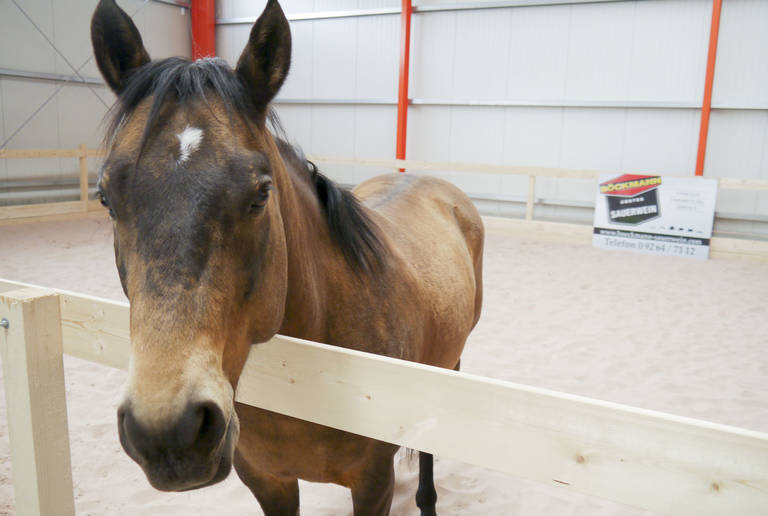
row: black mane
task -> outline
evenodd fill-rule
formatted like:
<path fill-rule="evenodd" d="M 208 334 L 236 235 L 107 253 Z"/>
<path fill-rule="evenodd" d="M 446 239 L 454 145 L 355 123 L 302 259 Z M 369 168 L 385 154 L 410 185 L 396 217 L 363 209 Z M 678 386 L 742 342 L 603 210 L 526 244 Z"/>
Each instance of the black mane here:
<path fill-rule="evenodd" d="M 108 148 L 122 127 L 141 102 L 153 95 L 152 105 L 143 131 L 139 152 L 141 156 L 152 133 L 157 128 L 162 110 L 167 101 L 172 101 L 177 107 L 201 99 L 205 101 L 208 95 L 216 96 L 231 116 L 241 116 L 247 120 L 257 115 L 245 89 L 229 65 L 222 58 L 204 58 L 196 61 L 175 57 L 146 63 L 135 71 L 120 94 L 111 114 L 106 135 Z M 341 187 L 318 171 L 315 164 L 305 159 L 301 151 L 288 144 L 279 120 L 273 110 L 269 110 L 267 116 L 282 154 L 307 173 L 323 209 L 332 238 L 339 247 L 350 266 L 358 272 L 373 273 L 382 267 L 384 254 L 384 245 L 379 235 L 379 230 L 352 192 Z"/>

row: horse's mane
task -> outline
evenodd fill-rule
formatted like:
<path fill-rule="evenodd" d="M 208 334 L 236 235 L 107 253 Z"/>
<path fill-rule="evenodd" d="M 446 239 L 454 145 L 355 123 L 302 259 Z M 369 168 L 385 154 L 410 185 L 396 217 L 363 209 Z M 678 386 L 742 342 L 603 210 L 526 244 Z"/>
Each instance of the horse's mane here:
<path fill-rule="evenodd" d="M 225 60 L 218 58 L 207 58 L 194 61 L 177 57 L 149 62 L 137 69 L 130 77 L 111 112 L 104 143 L 109 147 L 122 127 L 141 102 L 148 97 L 154 96 L 142 135 L 138 156 L 143 154 L 149 139 L 161 120 L 161 114 L 166 101 L 173 101 L 177 107 L 196 100 L 207 101 L 207 95 L 215 96 L 223 105 L 230 117 L 239 116 L 247 121 L 257 114 L 247 92 Z M 380 230 L 370 218 L 353 193 L 341 187 L 318 171 L 315 164 L 305 159 L 301 150 L 288 144 L 285 133 L 275 112 L 270 109 L 267 114 L 267 118 L 282 154 L 304 170 L 313 186 L 324 212 L 332 238 L 339 247 L 350 266 L 358 272 L 373 273 L 382 267 L 385 248 L 380 236 Z"/>
<path fill-rule="evenodd" d="M 355 195 L 347 189 L 343 188 L 320 172 L 314 163 L 306 159 L 301 149 L 288 143 L 276 114 L 270 113 L 270 119 L 273 130 L 278 134 L 276 140 L 282 156 L 300 170 L 306 170 L 309 180 L 313 186 L 324 212 L 332 237 L 341 250 L 346 260 L 356 271 L 374 273 L 382 267 L 385 254 L 385 247 L 381 240 L 379 227 L 373 222 Z"/>

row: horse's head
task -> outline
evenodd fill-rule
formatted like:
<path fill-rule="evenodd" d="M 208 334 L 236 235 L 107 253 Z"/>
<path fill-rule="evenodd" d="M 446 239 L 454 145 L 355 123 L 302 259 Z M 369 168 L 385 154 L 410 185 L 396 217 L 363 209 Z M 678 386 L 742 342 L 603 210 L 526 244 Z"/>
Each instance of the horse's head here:
<path fill-rule="evenodd" d="M 286 244 L 273 176 L 284 166 L 266 124 L 269 103 L 285 80 L 290 62 L 290 28 L 277 1 L 270 0 L 256 23 L 235 71 L 219 59 L 151 61 L 129 16 L 111 0 L 101 0 L 92 19 L 92 39 L 97 63 L 106 81 L 118 96 L 107 158 L 100 177 L 99 193 L 113 220 L 116 263 L 124 290 L 130 301 L 131 361 L 126 397 L 118 412 L 119 434 L 124 449 L 143 469 L 152 485 L 161 490 L 185 490 L 212 484 L 227 477 L 240 429 L 234 406 L 234 391 L 251 343 L 265 341 L 279 330 L 284 314 L 287 269 Z"/>

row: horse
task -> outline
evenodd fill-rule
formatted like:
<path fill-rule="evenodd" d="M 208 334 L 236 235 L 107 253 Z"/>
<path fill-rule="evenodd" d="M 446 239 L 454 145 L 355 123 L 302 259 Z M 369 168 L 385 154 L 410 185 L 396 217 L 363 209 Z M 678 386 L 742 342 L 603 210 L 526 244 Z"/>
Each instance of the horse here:
<path fill-rule="evenodd" d="M 438 178 L 393 173 L 367 180 L 350 191 L 334 183 L 281 136 L 270 105 L 289 72 L 291 56 L 290 27 L 278 2 L 270 0 L 255 23 L 235 69 L 219 58 L 150 60 L 137 27 L 114 0 L 99 0 L 90 25 L 94 54 L 103 78 L 117 96 L 105 138 L 107 154 L 99 175 L 98 196 L 111 216 L 117 272 L 130 305 L 131 356 L 125 396 L 116 413 L 121 445 L 158 491 L 181 491 L 205 487 L 225 479 L 233 467 L 267 515 L 299 514 L 299 479 L 350 487 L 355 515 L 388 515 L 394 492 L 394 455 L 400 447 L 234 402 L 234 393 L 251 345 L 281 334 L 456 370 L 466 340 L 481 314 L 484 225 L 470 199 L 456 187 Z M 423 515 L 436 513 L 432 455 L 420 452 L 416 502 Z"/>

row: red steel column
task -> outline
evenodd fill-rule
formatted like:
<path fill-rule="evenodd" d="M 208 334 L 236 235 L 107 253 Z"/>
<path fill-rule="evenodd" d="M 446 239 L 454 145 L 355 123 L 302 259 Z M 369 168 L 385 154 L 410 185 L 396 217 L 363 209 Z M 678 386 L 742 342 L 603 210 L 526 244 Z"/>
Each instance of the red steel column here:
<path fill-rule="evenodd" d="M 409 65 L 410 45 L 410 30 L 412 10 L 411 0 L 402 0 L 401 21 L 401 38 L 400 61 L 398 102 L 397 134 L 396 159 L 405 159 L 406 153 L 406 140 L 408 105 Z M 404 168 L 399 170 L 404 173 Z"/>
<path fill-rule="evenodd" d="M 712 16 L 709 45 L 703 102 L 701 113 L 701 119 L 699 140 L 696 167 L 695 172 L 696 176 L 702 176 L 703 172 L 707 143 L 712 94 L 718 38 L 722 0 L 713 0 Z"/>
<path fill-rule="evenodd" d="M 212 57 L 216 55 L 215 42 L 215 0 L 190 0 L 191 8 L 192 48 L 192 55 L 193 59 L 197 59 L 205 57 Z"/>

